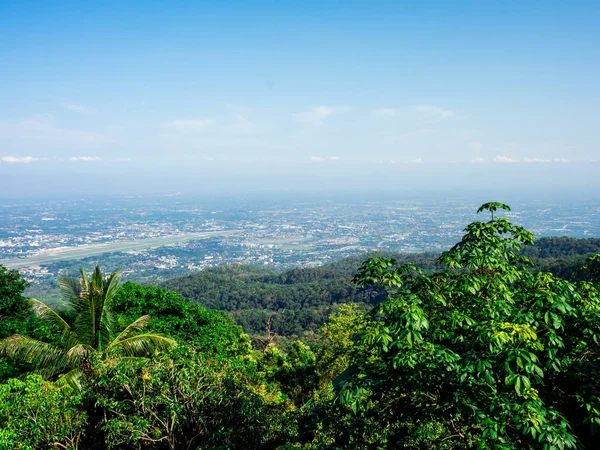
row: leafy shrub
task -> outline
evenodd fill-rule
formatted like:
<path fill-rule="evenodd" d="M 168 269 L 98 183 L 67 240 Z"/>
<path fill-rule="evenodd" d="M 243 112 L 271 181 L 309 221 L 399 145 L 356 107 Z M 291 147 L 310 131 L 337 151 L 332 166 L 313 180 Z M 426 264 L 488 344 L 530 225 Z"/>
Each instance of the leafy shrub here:
<path fill-rule="evenodd" d="M 172 355 L 162 355 L 146 362 L 122 362 L 116 365 L 104 364 L 96 368 L 98 372 L 90 393 L 99 409 L 96 412 L 107 448 L 116 449 L 143 448 L 169 449 L 190 448 L 270 448 L 277 442 L 284 442 L 286 434 L 293 433 L 293 422 L 290 418 L 291 408 L 278 391 L 259 379 L 252 359 L 234 361 L 231 365 L 222 360 L 218 362 L 188 347 L 176 350 Z"/>

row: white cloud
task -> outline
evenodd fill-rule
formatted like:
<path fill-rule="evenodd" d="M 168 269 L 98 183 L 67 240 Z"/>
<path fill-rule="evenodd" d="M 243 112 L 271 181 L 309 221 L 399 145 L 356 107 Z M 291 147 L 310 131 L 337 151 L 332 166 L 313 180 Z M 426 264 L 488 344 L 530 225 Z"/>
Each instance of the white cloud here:
<path fill-rule="evenodd" d="M 525 157 L 523 160 L 524 162 L 529 163 L 547 163 L 552 162 L 552 160 L 539 158 L 533 158 Z"/>
<path fill-rule="evenodd" d="M 450 118 L 455 116 L 455 111 L 445 109 L 438 106 L 426 105 L 418 105 L 414 108 L 420 112 L 426 113 L 435 117 L 440 118 Z"/>
<path fill-rule="evenodd" d="M 310 160 L 315 162 L 328 161 L 338 161 L 340 158 L 336 156 L 312 156 L 311 155 Z"/>
<path fill-rule="evenodd" d="M 501 155 L 496 155 L 493 159 L 494 162 L 501 163 L 513 163 L 517 161 L 509 157 Z"/>
<path fill-rule="evenodd" d="M 394 160 L 390 160 L 389 163 L 394 164 L 423 164 L 423 161 L 420 157 L 416 159 L 400 161 Z M 385 164 L 386 162 L 382 160 L 375 160 L 372 162 L 379 164 Z"/>
<path fill-rule="evenodd" d="M 474 159 L 470 162 L 475 163 L 484 163 L 485 161 L 485 159 L 481 157 L 479 157 Z"/>
<path fill-rule="evenodd" d="M 570 162 L 566 159 L 558 158 L 551 159 L 539 158 L 534 158 L 526 157 L 522 160 L 527 163 L 565 163 Z"/>
<path fill-rule="evenodd" d="M 18 156 L 0 156 L 0 162 L 11 164 L 28 164 L 33 162 L 46 161 L 81 161 L 86 162 L 95 161 L 99 161 L 102 159 L 98 156 L 76 156 L 67 158 L 57 157 L 46 157 Z M 115 161 L 131 161 L 131 158 L 119 158 Z"/>
<path fill-rule="evenodd" d="M 29 156 L 18 157 L 14 156 L 2 156 L 0 159 L 1 162 L 12 164 L 28 164 L 35 161 L 37 161 L 41 158 L 37 158 Z"/>
<path fill-rule="evenodd" d="M 81 104 L 70 103 L 69 103 L 62 104 L 63 107 L 73 112 L 81 114 L 91 114 L 96 112 L 96 109 L 91 107 L 86 106 Z"/>
<path fill-rule="evenodd" d="M 318 106 L 309 110 L 300 112 L 294 114 L 294 118 L 298 121 L 308 123 L 316 127 L 320 127 L 324 125 L 326 120 L 333 115 L 343 113 L 349 110 L 349 108 L 345 107 Z"/>
<path fill-rule="evenodd" d="M 70 160 L 73 161 L 99 161 L 102 159 L 98 156 L 79 156 L 77 157 L 71 157 Z"/>

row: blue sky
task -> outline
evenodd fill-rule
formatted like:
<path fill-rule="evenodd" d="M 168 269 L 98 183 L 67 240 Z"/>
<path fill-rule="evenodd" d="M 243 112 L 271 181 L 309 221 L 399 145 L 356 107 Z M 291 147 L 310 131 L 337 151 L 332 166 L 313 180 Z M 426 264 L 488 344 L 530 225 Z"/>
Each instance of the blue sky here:
<path fill-rule="evenodd" d="M 392 188 L 396 174 L 427 174 L 428 181 L 442 185 L 450 177 L 440 166 L 463 174 L 484 173 L 482 183 L 530 174 L 552 184 L 557 172 L 577 170 L 584 178 L 578 182 L 593 182 L 600 157 L 597 129 L 600 122 L 600 2 L 515 2 L 448 1 L 380 2 L 148 2 L 18 2 L 0 1 L 0 189 L 16 189 L 16 179 L 61 183 L 68 176 L 90 179 L 105 174 L 126 191 L 125 177 L 142 184 L 141 174 L 166 177 L 175 188 L 178 181 L 200 175 L 229 183 L 268 186 L 267 176 L 280 188 L 293 179 L 295 188 L 317 180 L 350 178 L 366 173 L 373 180 L 386 173 Z"/>

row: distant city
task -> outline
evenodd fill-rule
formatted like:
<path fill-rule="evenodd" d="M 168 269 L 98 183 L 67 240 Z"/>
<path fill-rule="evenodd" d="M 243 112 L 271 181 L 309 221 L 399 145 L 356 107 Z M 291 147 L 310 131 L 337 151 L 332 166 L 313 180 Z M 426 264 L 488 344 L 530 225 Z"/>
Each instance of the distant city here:
<path fill-rule="evenodd" d="M 266 195 L 244 199 L 206 200 L 177 195 L 158 197 L 124 197 L 107 200 L 90 199 L 23 204 L 0 203 L 0 264 L 17 269 L 32 283 L 42 283 L 99 261 L 107 270 L 121 269 L 125 278 L 136 280 L 161 279 L 194 272 L 214 265 L 235 264 L 263 265 L 273 269 L 315 266 L 358 253 L 374 250 L 406 252 L 443 251 L 459 240 L 466 225 L 474 220 L 487 220 L 489 217 L 474 214 L 480 203 L 468 198 L 382 199 L 322 198 L 318 195 L 287 197 Z M 507 216 L 540 236 L 600 237 L 600 199 L 572 202 L 548 199 L 512 202 L 512 211 Z"/>

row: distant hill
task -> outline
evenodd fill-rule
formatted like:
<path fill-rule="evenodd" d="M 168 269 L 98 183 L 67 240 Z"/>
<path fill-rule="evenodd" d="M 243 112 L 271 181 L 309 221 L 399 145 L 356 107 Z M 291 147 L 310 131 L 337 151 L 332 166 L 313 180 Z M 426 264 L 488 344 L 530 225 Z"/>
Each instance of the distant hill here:
<path fill-rule="evenodd" d="M 438 268 L 436 260 L 439 255 L 435 253 L 424 253 L 410 254 L 378 252 L 355 255 L 315 268 L 293 269 L 279 273 L 260 267 L 234 265 L 211 268 L 191 275 L 170 279 L 161 283 L 161 287 L 181 293 L 185 297 L 208 308 L 228 311 L 247 333 L 262 334 L 271 315 L 271 331 L 283 336 L 298 337 L 310 340 L 310 335 L 319 328 L 340 303 L 358 303 L 366 309 L 384 299 L 381 292 L 359 288 L 350 281 L 362 262 L 373 255 L 393 257 L 402 263 L 410 261 L 426 271 Z M 588 255 L 600 252 L 600 239 L 548 238 L 539 238 L 534 245 L 524 249 L 523 253 L 534 261 L 534 271 L 548 271 L 567 279 L 576 280 L 582 276 L 579 270 Z"/>
<path fill-rule="evenodd" d="M 269 316 L 272 316 L 272 331 L 280 335 L 304 337 L 319 328 L 340 303 L 358 303 L 367 308 L 382 300 L 382 293 L 371 289 L 361 289 L 350 281 L 362 262 L 374 254 L 364 254 L 350 257 L 316 268 L 293 269 L 280 273 L 250 266 L 236 265 L 211 268 L 192 275 L 170 279 L 160 284 L 161 287 L 181 293 L 185 297 L 208 308 L 220 309 L 230 312 L 238 324 L 242 325 L 246 332 L 255 334 L 264 332 Z M 403 262 L 409 260 L 426 270 L 435 268 L 437 255 L 433 253 L 417 254 L 398 254 L 377 252 L 378 255 L 392 256 Z"/>
<path fill-rule="evenodd" d="M 591 254 L 600 252 L 600 238 L 594 238 L 580 239 L 564 237 L 543 237 L 536 240 L 535 244 L 524 248 L 522 253 L 531 258 L 541 258 L 543 259 L 564 257 L 585 256 Z"/>
<path fill-rule="evenodd" d="M 522 253 L 532 259 L 534 263 L 534 271 L 540 271 L 549 272 L 559 277 L 572 281 L 578 281 L 585 277 L 585 273 L 582 273 L 579 269 L 584 265 L 586 258 L 592 254 L 600 253 L 600 238 L 579 239 L 564 237 L 545 237 L 537 240 L 533 246 L 525 247 Z"/>

